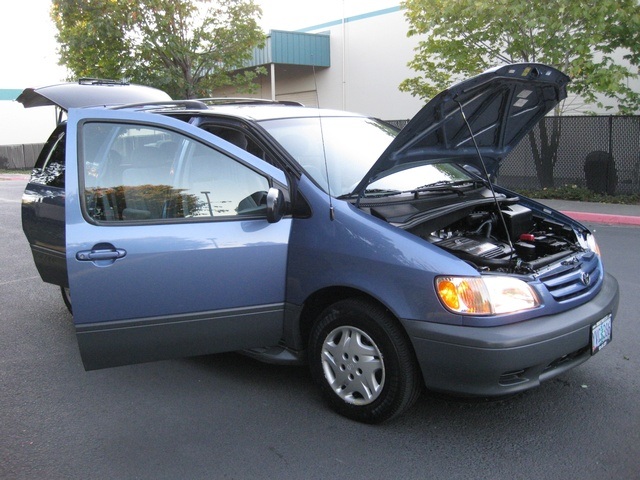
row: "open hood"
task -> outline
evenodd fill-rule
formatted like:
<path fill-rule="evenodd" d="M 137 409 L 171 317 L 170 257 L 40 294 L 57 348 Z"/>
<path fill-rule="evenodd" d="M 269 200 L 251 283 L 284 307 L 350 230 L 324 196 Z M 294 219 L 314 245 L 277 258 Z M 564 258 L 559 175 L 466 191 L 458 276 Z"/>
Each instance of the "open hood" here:
<path fill-rule="evenodd" d="M 501 161 L 538 122 L 544 116 L 566 97 L 566 86 L 570 79 L 558 70 L 542 64 L 513 64 L 491 69 L 477 76 L 454 85 L 433 98 L 408 124 L 388 147 L 355 189 L 353 193 L 362 193 L 370 183 L 380 178 L 413 166 L 442 160 L 474 165 L 482 170 L 478 156 L 479 151 L 490 174 L 495 173 Z M 473 136 L 478 148 L 474 145 Z"/>
<path fill-rule="evenodd" d="M 82 79 L 75 83 L 66 83 L 36 88 L 27 88 L 15 99 L 26 108 L 41 106 L 56 106 L 66 111 L 72 108 L 126 104 L 133 103 L 154 102 L 172 100 L 167 93 L 154 88 L 108 80 Z"/>

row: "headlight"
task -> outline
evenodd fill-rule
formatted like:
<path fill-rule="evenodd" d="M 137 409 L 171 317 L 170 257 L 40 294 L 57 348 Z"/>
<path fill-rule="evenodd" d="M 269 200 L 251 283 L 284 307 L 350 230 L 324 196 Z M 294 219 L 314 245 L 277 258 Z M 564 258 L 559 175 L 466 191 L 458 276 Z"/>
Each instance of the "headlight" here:
<path fill-rule="evenodd" d="M 446 308 L 456 313 L 471 315 L 487 315 L 513 313 L 537 307 L 540 303 L 535 292 L 527 283 L 511 277 L 495 276 L 485 276 L 481 277 L 436 277 L 436 290 L 440 299 Z"/>
<path fill-rule="evenodd" d="M 592 251 L 598 255 L 599 256 L 601 256 L 600 250 L 598 245 L 593 234 L 588 234 L 586 239 L 586 243 L 587 249 Z"/>

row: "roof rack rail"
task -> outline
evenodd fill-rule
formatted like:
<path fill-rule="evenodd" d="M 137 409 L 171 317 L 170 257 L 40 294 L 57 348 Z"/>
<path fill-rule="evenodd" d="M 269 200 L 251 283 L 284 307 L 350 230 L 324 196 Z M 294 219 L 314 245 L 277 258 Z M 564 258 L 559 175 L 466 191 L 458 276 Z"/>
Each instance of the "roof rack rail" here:
<path fill-rule="evenodd" d="M 84 77 L 78 78 L 78 83 L 82 85 L 127 85 L 131 84 L 128 81 L 124 80 L 102 79 L 98 78 Z"/>
<path fill-rule="evenodd" d="M 114 110 L 127 109 L 143 109 L 180 108 L 192 110 L 199 110 L 208 108 L 207 104 L 199 100 L 166 100 L 168 101 L 145 102 L 128 104 L 118 105 L 110 108 Z"/>
<path fill-rule="evenodd" d="M 233 104 L 238 105 L 247 104 L 245 105 L 270 104 L 276 104 L 296 106 L 304 106 L 302 103 L 294 101 L 283 101 L 249 97 L 211 97 L 209 98 L 198 98 L 197 100 L 209 105 L 228 105 Z"/>

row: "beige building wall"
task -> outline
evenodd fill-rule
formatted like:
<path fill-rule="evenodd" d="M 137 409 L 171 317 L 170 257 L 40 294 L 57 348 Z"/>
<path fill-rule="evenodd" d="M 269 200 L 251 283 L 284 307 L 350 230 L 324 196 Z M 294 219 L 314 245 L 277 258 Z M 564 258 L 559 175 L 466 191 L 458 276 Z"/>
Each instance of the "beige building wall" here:
<path fill-rule="evenodd" d="M 399 83 L 415 74 L 406 65 L 413 57 L 417 39 L 406 37 L 408 26 L 397 1 L 388 1 L 385 9 L 347 18 L 343 21 L 339 18 L 314 28 L 304 28 L 303 32 L 329 34 L 331 67 L 313 69 L 307 66 L 275 65 L 275 91 L 277 100 L 296 100 L 308 106 L 352 111 L 388 120 L 405 120 L 411 118 L 425 103 L 398 89 Z M 266 65 L 268 75 L 259 79 L 257 92 L 253 95 L 262 98 L 271 98 L 272 69 Z M 215 95 L 236 96 L 232 89 L 218 90 Z"/>
<path fill-rule="evenodd" d="M 413 59 L 419 38 L 407 38 L 408 24 L 397 0 L 376 0 L 371 6 L 372 10 L 365 13 L 347 12 L 344 19 L 338 18 L 318 25 L 297 30 L 305 32 L 329 34 L 331 62 L 330 68 L 316 68 L 315 75 L 310 67 L 276 65 L 275 70 L 275 85 L 276 99 L 300 101 L 306 105 L 358 112 L 387 120 L 402 120 L 411 118 L 424 105 L 423 101 L 399 90 L 398 86 L 403 80 L 418 75 L 406 65 Z M 612 109 L 599 109 L 594 105 L 587 105 L 579 98 L 571 95 L 565 103 L 565 115 L 589 113 L 604 114 L 615 114 L 617 110 L 615 103 L 602 97 L 602 101 Z M 257 96 L 271 99 L 271 75 L 261 78 Z M 630 81 L 630 87 L 640 91 L 640 79 Z M 623 54 L 619 53 L 620 62 L 624 63 Z"/>

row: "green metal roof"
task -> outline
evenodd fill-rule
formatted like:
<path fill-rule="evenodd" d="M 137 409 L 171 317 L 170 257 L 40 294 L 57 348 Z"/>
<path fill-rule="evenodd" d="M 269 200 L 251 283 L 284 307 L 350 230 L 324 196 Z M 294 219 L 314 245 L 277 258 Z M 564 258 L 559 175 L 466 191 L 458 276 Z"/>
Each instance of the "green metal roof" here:
<path fill-rule="evenodd" d="M 0 89 L 0 101 L 3 100 L 14 100 L 19 96 L 22 91 L 23 90 L 17 89 Z"/>
<path fill-rule="evenodd" d="M 246 66 L 256 66 L 272 64 L 281 64 L 326 67 L 330 67 L 330 38 L 328 34 L 314 34 L 299 32 L 293 32 L 277 30 L 272 30 L 267 37 L 264 48 L 254 49 L 253 60 Z"/>

